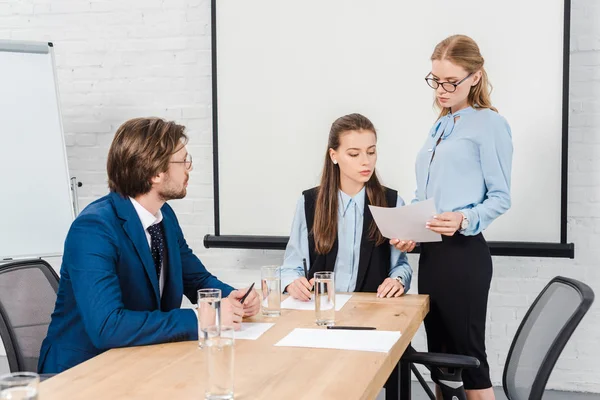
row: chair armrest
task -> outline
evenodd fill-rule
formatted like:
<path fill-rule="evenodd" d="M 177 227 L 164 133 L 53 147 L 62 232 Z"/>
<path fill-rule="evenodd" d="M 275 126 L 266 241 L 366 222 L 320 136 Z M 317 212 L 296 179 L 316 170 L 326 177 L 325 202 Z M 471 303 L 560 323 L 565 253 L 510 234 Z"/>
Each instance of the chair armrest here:
<path fill-rule="evenodd" d="M 413 352 L 412 353 L 403 355 L 402 360 L 417 364 L 421 364 L 428 366 L 450 368 L 478 368 L 480 364 L 479 360 L 475 357 L 460 355 L 440 353 Z"/>

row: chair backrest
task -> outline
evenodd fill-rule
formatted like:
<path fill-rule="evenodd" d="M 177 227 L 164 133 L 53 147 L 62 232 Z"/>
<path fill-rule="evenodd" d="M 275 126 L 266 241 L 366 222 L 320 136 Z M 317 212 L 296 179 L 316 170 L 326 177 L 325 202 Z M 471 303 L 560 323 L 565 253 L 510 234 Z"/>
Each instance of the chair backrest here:
<path fill-rule="evenodd" d="M 549 377 L 557 360 L 570 337 L 590 307 L 594 299 L 594 293 L 590 287 L 576 280 L 558 276 L 551 280 L 538 296 L 527 312 L 517 331 L 508 354 L 503 376 L 503 385 L 505 393 L 509 400 L 534 400 L 541 399 Z"/>
<path fill-rule="evenodd" d="M 26 260 L 0 265 L 0 335 L 5 347 L 11 372 L 24 371 L 37 372 L 37 366 L 41 344 L 46 335 L 56 301 L 59 278 L 50 265 L 43 260 L 36 259 L 34 260 Z"/>

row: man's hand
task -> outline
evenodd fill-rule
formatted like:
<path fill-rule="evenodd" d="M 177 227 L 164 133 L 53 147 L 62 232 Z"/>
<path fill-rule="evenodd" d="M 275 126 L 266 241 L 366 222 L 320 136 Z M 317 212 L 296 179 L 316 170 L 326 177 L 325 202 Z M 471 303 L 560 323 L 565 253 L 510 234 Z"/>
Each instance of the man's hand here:
<path fill-rule="evenodd" d="M 231 326 L 237 331 L 241 330 L 241 325 L 242 319 L 244 315 L 244 309 L 242 305 L 239 301 L 231 297 L 229 297 L 221 300 L 221 317 L 223 326 Z"/>
<path fill-rule="evenodd" d="M 295 299 L 303 301 L 309 301 L 311 298 L 311 291 L 313 287 L 314 283 L 314 278 L 309 281 L 304 277 L 300 277 L 287 286 L 286 291 Z"/>
<path fill-rule="evenodd" d="M 253 289 L 248 295 L 244 301 L 243 306 L 244 313 L 243 316 L 246 317 L 251 317 L 255 315 L 259 312 L 260 308 L 260 299 L 258 293 Z M 232 291 L 228 297 L 234 299 L 239 302 L 244 295 L 248 292 L 248 288 Z"/>

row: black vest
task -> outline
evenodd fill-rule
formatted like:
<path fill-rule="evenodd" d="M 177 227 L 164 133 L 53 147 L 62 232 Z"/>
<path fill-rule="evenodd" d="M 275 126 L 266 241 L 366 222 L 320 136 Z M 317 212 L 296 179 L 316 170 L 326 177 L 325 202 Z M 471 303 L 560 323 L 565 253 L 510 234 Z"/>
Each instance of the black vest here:
<path fill-rule="evenodd" d="M 369 229 L 374 219 L 368 207 L 369 203 L 368 197 L 365 193 L 365 204 L 363 222 L 363 229 L 361 241 L 357 278 L 355 292 L 376 292 L 378 287 L 388 276 L 390 268 L 390 260 L 391 254 L 390 245 L 387 240 L 377 247 L 374 241 L 369 238 Z M 309 279 L 313 278 L 314 272 L 327 271 L 334 271 L 338 248 L 338 240 L 336 239 L 330 252 L 324 255 L 318 254 L 315 247 L 314 235 L 312 233 L 317 195 L 317 188 L 313 188 L 303 192 L 305 212 L 309 243 L 309 252 L 310 262 Z M 395 207 L 397 203 L 397 191 L 385 187 L 385 194 L 388 207 Z"/>

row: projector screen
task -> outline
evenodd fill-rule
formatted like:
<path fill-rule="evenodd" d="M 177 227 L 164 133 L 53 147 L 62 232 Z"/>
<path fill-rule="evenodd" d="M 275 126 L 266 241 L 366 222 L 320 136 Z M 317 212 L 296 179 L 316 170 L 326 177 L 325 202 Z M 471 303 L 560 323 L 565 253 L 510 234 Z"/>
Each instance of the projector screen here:
<path fill-rule="evenodd" d="M 565 30 L 568 26 L 568 4 L 561 0 L 504 1 L 500 2 L 425 0 L 410 2 L 388 1 L 309 0 L 295 1 L 259 0 L 251 2 L 213 0 L 213 104 L 214 108 L 216 235 L 289 236 L 296 203 L 303 190 L 318 185 L 331 123 L 340 116 L 355 112 L 365 115 L 373 122 L 378 132 L 378 174 L 383 184 L 397 190 L 407 204 L 413 199 L 415 188 L 415 158 L 438 114 L 433 107 L 434 92 L 423 79 L 431 70 L 430 56 L 436 43 L 453 34 L 466 34 L 478 42 L 492 86 L 492 102 L 511 125 L 514 150 L 512 177 L 512 208 L 483 233 L 489 241 L 566 243 L 566 179 L 566 125 L 565 90 L 568 86 L 568 48 L 565 53 Z"/>

